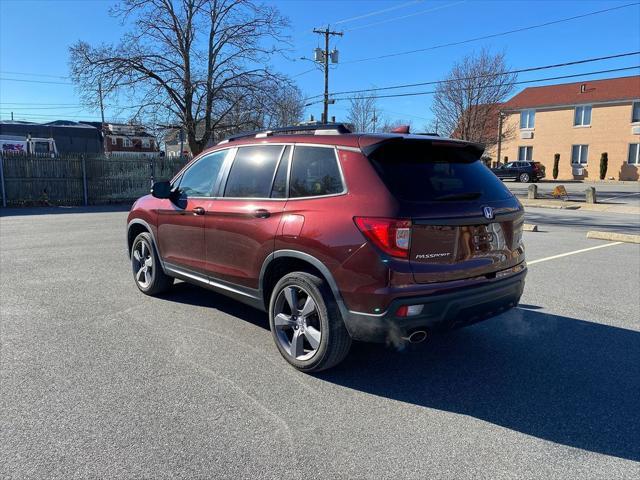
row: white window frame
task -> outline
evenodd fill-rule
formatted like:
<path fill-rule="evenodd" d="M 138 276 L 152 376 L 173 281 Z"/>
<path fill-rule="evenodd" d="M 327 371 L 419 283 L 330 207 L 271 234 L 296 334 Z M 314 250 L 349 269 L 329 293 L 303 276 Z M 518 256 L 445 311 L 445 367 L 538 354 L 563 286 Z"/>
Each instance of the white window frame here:
<path fill-rule="evenodd" d="M 536 109 L 528 109 L 520 111 L 520 130 L 534 130 L 535 126 L 535 119 Z M 523 122 L 526 118 L 525 124 L 523 127 Z"/>
<path fill-rule="evenodd" d="M 633 143 L 629 144 L 629 149 L 628 153 L 627 162 L 630 165 L 640 166 L 640 143 Z M 633 159 L 634 161 L 632 163 L 632 154 L 633 150 L 635 150 L 635 154 L 633 155 Z"/>
<path fill-rule="evenodd" d="M 111 145 L 117 145 L 117 137 L 113 136 L 111 138 Z"/>
<path fill-rule="evenodd" d="M 127 137 L 125 137 L 123 143 L 123 147 L 133 147 L 133 143 L 131 139 Z"/>
<path fill-rule="evenodd" d="M 576 144 L 572 145 L 571 156 L 571 164 L 575 166 L 581 166 L 588 165 L 589 144 Z M 578 162 L 574 161 L 574 156 L 573 154 L 576 147 L 578 148 Z M 583 160 L 583 152 L 586 148 L 586 154 L 584 157 L 584 163 Z"/>
<path fill-rule="evenodd" d="M 634 101 L 633 103 L 632 101 L 631 118 L 631 123 L 634 124 L 639 124 L 640 122 L 640 101 Z M 634 120 L 634 112 L 637 107 L 638 111 L 638 115 Z"/>
<path fill-rule="evenodd" d="M 142 148 L 150 148 L 150 139 L 148 138 L 143 138 L 142 141 Z"/>
<path fill-rule="evenodd" d="M 591 126 L 593 110 L 592 105 L 579 105 L 574 107 L 574 113 L 573 126 L 578 128 L 583 127 L 589 127 Z M 589 118 L 589 124 L 585 123 L 585 111 L 588 107 L 590 113 Z M 580 118 L 579 123 L 577 123 L 577 118 L 579 109 L 581 109 Z"/>
<path fill-rule="evenodd" d="M 518 157 L 516 161 L 521 162 L 532 162 L 533 160 L 533 146 L 529 145 L 527 146 L 519 146 L 518 149 Z M 524 158 L 521 158 L 521 151 L 524 151 Z"/>

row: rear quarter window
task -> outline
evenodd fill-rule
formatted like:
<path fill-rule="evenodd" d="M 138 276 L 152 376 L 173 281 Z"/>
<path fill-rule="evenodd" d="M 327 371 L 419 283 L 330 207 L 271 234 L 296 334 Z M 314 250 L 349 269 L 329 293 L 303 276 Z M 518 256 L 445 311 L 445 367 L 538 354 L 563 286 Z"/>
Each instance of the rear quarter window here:
<path fill-rule="evenodd" d="M 333 195 L 341 193 L 345 190 L 343 184 L 334 149 L 323 147 L 295 146 L 293 154 L 290 181 L 290 198 Z"/>
<path fill-rule="evenodd" d="M 503 200 L 512 196 L 510 192 L 480 159 L 482 151 L 472 145 L 421 140 L 405 140 L 401 142 L 390 142 L 386 145 L 382 145 L 369 156 L 371 163 L 392 194 L 400 200 L 412 202 L 430 202 L 460 198 L 477 199 L 485 201 Z"/>

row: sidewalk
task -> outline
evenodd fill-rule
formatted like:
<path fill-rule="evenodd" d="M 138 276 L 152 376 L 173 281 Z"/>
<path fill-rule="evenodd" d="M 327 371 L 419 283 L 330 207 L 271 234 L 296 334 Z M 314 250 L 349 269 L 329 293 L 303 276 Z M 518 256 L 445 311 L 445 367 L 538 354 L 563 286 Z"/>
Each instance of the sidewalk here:
<path fill-rule="evenodd" d="M 625 204 L 601 203 L 591 204 L 584 202 L 567 200 L 567 201 L 552 199 L 531 199 L 518 197 L 523 206 L 530 207 L 577 210 L 592 211 L 640 215 L 640 206 L 629 205 Z"/>

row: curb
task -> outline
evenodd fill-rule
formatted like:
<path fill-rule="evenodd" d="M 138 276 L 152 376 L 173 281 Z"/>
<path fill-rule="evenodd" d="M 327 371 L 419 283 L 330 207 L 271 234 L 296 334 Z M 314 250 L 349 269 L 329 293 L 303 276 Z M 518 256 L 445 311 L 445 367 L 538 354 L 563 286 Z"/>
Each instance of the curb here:
<path fill-rule="evenodd" d="M 526 207 L 556 209 L 577 210 L 581 208 L 581 205 L 554 204 L 550 204 L 534 202 L 522 202 L 523 199 L 519 199 L 522 204 Z"/>
<path fill-rule="evenodd" d="M 601 203 L 590 204 L 588 203 L 568 203 L 557 200 L 547 200 L 519 198 L 518 199 L 524 207 L 558 209 L 589 211 L 626 214 L 636 215 L 640 215 L 640 206 L 628 205 Z"/>
<path fill-rule="evenodd" d="M 629 243 L 633 243 L 640 244 L 640 235 L 626 234 L 610 232 L 596 231 L 588 231 L 587 236 L 588 239 L 594 239 L 614 241 Z"/>
<path fill-rule="evenodd" d="M 529 224 L 524 224 L 523 227 L 523 231 L 532 232 L 538 232 L 538 227 L 537 225 Z"/>

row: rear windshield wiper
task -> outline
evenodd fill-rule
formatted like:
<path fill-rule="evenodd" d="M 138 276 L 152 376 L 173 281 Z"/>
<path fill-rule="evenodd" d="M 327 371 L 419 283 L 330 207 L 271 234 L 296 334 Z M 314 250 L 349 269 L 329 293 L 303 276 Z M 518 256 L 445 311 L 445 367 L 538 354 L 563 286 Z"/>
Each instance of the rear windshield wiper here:
<path fill-rule="evenodd" d="M 483 192 L 466 192 L 462 193 L 455 193 L 443 195 L 434 198 L 434 200 L 439 201 L 443 201 L 466 200 L 470 200 L 475 199 L 481 196 Z"/>

